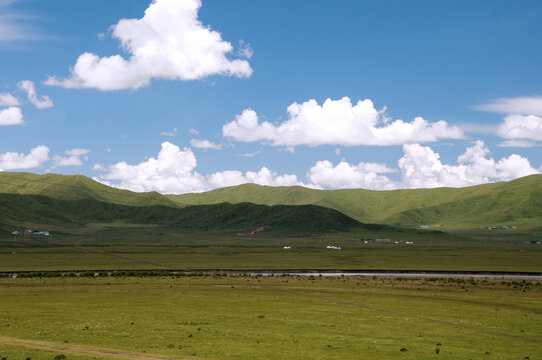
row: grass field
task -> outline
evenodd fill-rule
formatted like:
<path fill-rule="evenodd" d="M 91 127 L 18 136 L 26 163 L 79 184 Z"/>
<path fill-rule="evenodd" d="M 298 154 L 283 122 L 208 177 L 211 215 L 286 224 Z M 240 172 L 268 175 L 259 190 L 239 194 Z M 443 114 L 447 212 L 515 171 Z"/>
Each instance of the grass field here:
<path fill-rule="evenodd" d="M 302 233 L 276 232 L 263 233 L 248 237 L 240 237 L 230 232 L 199 232 L 181 233 L 165 228 L 135 226 L 128 227 L 123 224 L 109 224 L 107 229 L 95 224 L 87 234 L 71 235 L 55 235 L 51 237 L 33 237 L 28 239 L 9 237 L 0 239 L 0 271 L 75 270 L 180 269 L 316 269 L 461 271 L 542 272 L 542 245 L 524 245 L 525 240 L 538 239 L 536 235 L 510 231 L 480 231 L 469 234 L 455 235 L 422 231 L 380 231 L 354 230 L 349 232 L 327 233 L 308 236 Z M 389 238 L 393 241 L 411 241 L 415 244 L 365 244 L 361 241 L 351 241 L 359 238 Z M 342 250 L 325 249 L 327 245 L 341 246 Z M 283 250 L 284 245 L 292 246 L 290 250 Z"/>
<path fill-rule="evenodd" d="M 92 278 L 0 279 L 0 355 L 12 359 L 51 359 L 61 354 L 70 359 L 113 358 L 107 349 L 115 349 L 119 358 L 137 358 L 134 354 L 167 358 L 232 359 L 539 359 L 542 347 L 542 290 L 539 282 L 528 282 L 492 280 L 468 281 L 453 279 L 326 278 L 276 277 L 225 277 L 130 278 Z M 25 345 L 9 343 L 9 339 L 25 339 Z M 43 341 L 50 346 L 47 350 L 37 341 Z"/>

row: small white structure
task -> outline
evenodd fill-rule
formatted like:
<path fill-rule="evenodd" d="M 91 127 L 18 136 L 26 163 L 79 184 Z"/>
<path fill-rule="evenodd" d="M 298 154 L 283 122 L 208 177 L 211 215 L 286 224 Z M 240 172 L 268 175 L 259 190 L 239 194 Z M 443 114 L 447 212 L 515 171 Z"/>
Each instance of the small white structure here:
<path fill-rule="evenodd" d="M 291 246 L 284 246 L 283 249 L 291 249 Z"/>
<path fill-rule="evenodd" d="M 341 250 L 341 247 L 337 246 L 328 245 L 326 248 L 328 249 Z"/>

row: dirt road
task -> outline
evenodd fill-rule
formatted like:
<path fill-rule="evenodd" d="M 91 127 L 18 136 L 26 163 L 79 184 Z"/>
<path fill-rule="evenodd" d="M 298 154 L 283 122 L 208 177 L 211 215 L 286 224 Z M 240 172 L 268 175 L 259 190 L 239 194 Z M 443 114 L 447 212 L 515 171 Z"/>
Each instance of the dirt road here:
<path fill-rule="evenodd" d="M 196 360 L 196 357 L 182 357 L 158 355 L 143 353 L 138 353 L 113 349 L 109 349 L 68 344 L 64 344 L 46 341 L 31 340 L 6 337 L 0 336 L 0 344 L 22 346 L 37 349 L 69 354 L 88 355 L 99 357 L 118 359 L 151 360 Z"/>

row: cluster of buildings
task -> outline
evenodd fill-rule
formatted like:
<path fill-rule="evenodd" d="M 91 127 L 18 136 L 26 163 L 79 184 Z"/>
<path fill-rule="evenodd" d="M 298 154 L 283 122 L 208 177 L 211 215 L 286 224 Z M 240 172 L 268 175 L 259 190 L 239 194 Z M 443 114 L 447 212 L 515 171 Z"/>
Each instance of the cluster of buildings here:
<path fill-rule="evenodd" d="M 272 230 L 272 226 L 267 225 L 265 226 L 255 227 L 247 230 L 243 232 L 239 233 L 237 233 L 237 236 L 245 236 L 254 235 L 255 233 Z"/>
<path fill-rule="evenodd" d="M 18 236 L 25 236 L 35 235 L 46 236 L 50 236 L 50 233 L 47 231 L 33 231 L 29 229 L 28 229 L 21 232 L 21 231 L 16 230 L 10 233 L 13 235 Z"/>
<path fill-rule="evenodd" d="M 505 229 L 507 230 L 512 229 L 516 229 L 516 226 L 512 226 L 505 225 L 501 226 L 493 226 L 481 227 L 480 229 L 494 230 L 499 229 Z"/>

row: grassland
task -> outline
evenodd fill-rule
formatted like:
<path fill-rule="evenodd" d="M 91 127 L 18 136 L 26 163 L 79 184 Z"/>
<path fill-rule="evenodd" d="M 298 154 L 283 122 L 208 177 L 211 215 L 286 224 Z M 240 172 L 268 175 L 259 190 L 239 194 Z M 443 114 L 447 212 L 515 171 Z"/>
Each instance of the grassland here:
<path fill-rule="evenodd" d="M 53 344 L 78 346 L 84 350 L 46 351 L 0 342 L 0 354 L 10 359 L 20 358 L 45 359 L 64 353 L 69 359 L 109 358 L 85 353 L 84 348 L 113 349 L 136 353 L 203 359 L 520 359 L 536 359 L 540 357 L 542 325 L 542 293 L 540 283 L 496 280 L 470 281 L 435 279 L 312 278 L 290 277 L 265 278 L 182 277 L 178 278 L 96 278 L 0 279 L 0 337 L 48 342 Z"/>
<path fill-rule="evenodd" d="M 35 236 L 28 238 L 8 236 L 0 239 L 0 271 L 152 269 L 280 269 L 407 270 L 452 271 L 542 272 L 542 245 L 525 245 L 524 240 L 541 239 L 539 235 L 502 230 L 480 231 L 470 237 L 414 230 L 397 231 L 393 229 L 382 230 L 353 229 L 346 232 L 311 234 L 289 231 L 262 233 L 246 237 L 237 236 L 235 232 L 180 232 L 175 229 L 160 227 L 130 226 L 124 223 L 92 224 L 87 229 L 88 233 L 74 234 L 54 234 L 50 237 Z M 364 244 L 359 238 L 389 238 L 393 241 L 411 241 L 415 244 Z M 341 250 L 326 249 L 327 245 L 341 246 Z M 285 245 L 292 246 L 290 250 L 282 249 Z"/>

